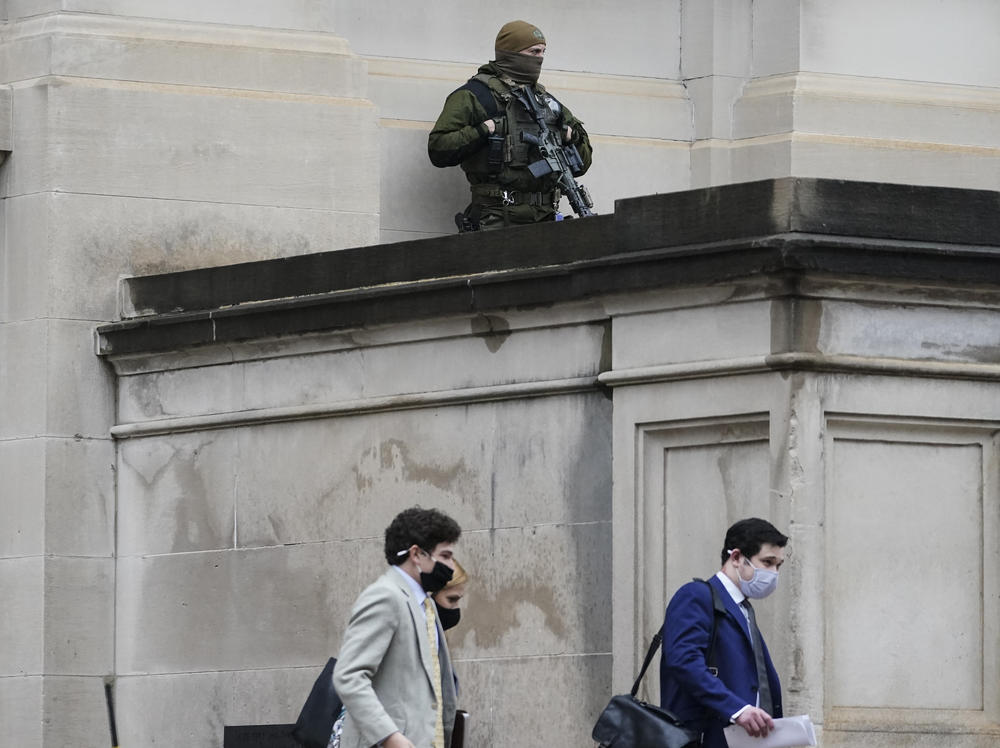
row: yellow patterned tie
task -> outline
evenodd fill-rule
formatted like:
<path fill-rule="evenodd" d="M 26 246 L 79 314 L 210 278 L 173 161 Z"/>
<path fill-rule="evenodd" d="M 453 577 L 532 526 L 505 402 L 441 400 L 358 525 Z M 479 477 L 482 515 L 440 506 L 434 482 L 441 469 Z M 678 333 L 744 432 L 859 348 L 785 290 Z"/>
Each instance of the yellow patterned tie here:
<path fill-rule="evenodd" d="M 424 601 L 428 639 L 431 655 L 433 674 L 433 687 L 436 704 L 435 725 L 433 748 L 444 748 L 442 685 L 440 663 L 437 644 L 435 607 L 432 599 L 428 596 Z"/>

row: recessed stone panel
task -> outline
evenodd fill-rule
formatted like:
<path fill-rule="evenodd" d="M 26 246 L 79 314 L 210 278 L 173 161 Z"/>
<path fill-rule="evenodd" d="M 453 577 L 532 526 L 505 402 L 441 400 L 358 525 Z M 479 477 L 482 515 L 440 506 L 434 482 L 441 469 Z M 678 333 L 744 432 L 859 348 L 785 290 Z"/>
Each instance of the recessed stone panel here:
<path fill-rule="evenodd" d="M 646 613 L 641 618 L 645 640 L 661 626 L 666 603 L 677 589 L 694 577 L 708 578 L 721 566 L 721 544 L 728 526 L 736 520 L 751 516 L 772 517 L 770 490 L 770 453 L 767 437 L 768 421 L 756 418 L 733 420 L 722 419 L 694 424 L 664 424 L 663 428 L 642 429 L 643 521 L 637 528 L 644 549 L 649 596 Z M 775 631 L 772 606 L 762 606 L 758 618 L 762 630 L 777 653 L 782 649 L 770 632 Z M 658 579 L 662 593 L 653 596 Z"/>
<path fill-rule="evenodd" d="M 885 428 L 882 433 L 835 433 L 829 473 L 827 560 L 827 596 L 830 601 L 827 654 L 828 702 L 829 706 L 929 710 L 982 710 L 984 706 L 984 646 L 983 593 L 983 565 L 997 539 L 984 537 L 984 506 L 998 497 L 984 496 L 983 445 L 935 437 L 934 433 Z M 899 594 L 889 596 L 888 583 Z M 947 617 L 930 612 L 947 610 Z"/>
<path fill-rule="evenodd" d="M 767 518 L 780 526 L 785 508 L 780 496 L 772 491 L 771 418 L 767 412 L 724 413 L 737 404 L 729 399 L 742 397 L 743 408 L 752 408 L 755 400 L 770 397 L 764 380 L 718 380 L 711 400 L 690 401 L 687 382 L 616 391 L 615 497 L 615 574 L 633 576 L 634 582 L 613 587 L 615 626 L 616 677 L 633 677 L 652 635 L 662 627 L 666 605 L 677 589 L 694 578 L 707 579 L 721 567 L 720 555 L 726 530 L 736 520 L 754 516 Z M 788 665 L 788 635 L 781 618 L 785 610 L 780 589 L 774 600 L 760 607 L 758 619 L 780 672 Z M 659 687 L 657 673 L 647 673 L 646 693 L 656 696 Z M 688 403 L 706 416 L 694 419 L 677 406 Z"/>

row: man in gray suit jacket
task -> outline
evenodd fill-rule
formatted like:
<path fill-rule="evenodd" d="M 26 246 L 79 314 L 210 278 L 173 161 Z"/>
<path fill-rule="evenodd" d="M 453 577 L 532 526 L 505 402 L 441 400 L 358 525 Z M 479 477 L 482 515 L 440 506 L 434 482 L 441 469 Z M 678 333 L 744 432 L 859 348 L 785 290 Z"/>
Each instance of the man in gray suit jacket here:
<path fill-rule="evenodd" d="M 450 579 L 453 569 L 453 548 L 462 532 L 456 521 L 436 510 L 414 507 L 399 513 L 385 531 L 385 556 L 391 568 L 362 592 L 353 608 L 334 671 L 334 686 L 346 709 L 340 748 L 448 748 L 456 710 L 455 684 L 448 648 L 440 623 L 435 620 L 433 603 L 424 603 Z"/>

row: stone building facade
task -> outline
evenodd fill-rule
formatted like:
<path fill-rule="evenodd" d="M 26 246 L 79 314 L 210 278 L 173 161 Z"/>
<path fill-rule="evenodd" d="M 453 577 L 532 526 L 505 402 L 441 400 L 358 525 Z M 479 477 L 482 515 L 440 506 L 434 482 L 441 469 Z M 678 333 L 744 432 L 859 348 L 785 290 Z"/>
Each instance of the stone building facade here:
<path fill-rule="evenodd" d="M 1000 732 L 998 688 L 1000 327 L 997 214 L 1000 209 L 1000 6 L 990 0 L 595 2 L 527 4 L 290 1 L 0 0 L 0 617 L 0 746 L 107 746 L 106 683 L 115 697 L 122 745 L 222 745 L 225 726 L 289 723 L 326 656 L 335 653 L 351 599 L 380 568 L 379 536 L 393 514 L 413 502 L 445 508 L 467 529 L 461 549 L 475 580 L 454 645 L 476 745 L 581 745 L 607 696 L 623 689 L 673 587 L 713 569 L 726 522 L 748 513 L 767 514 L 791 531 L 792 562 L 763 618 L 789 692 L 785 708 L 814 716 L 826 746 L 992 745 Z M 587 123 L 597 155 L 586 182 L 597 200 L 598 218 L 487 236 L 445 236 L 466 195 L 461 174 L 428 165 L 423 142 L 443 98 L 489 56 L 496 28 L 516 16 L 538 23 L 550 40 L 543 80 Z"/>

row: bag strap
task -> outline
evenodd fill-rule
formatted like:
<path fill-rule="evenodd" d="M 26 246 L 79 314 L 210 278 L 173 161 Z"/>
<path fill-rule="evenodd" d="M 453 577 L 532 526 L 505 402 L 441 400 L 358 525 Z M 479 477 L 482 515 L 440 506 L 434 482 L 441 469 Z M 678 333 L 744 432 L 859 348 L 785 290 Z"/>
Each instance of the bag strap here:
<path fill-rule="evenodd" d="M 717 624 L 718 616 L 727 614 L 726 608 L 715 587 L 706 580 L 696 578 L 692 580 L 704 583 L 709 587 L 713 601 L 713 617 L 712 630 L 708 652 L 707 651 L 706 663 L 710 671 L 714 676 L 718 677 L 718 668 L 716 665 L 716 646 Z"/>
<path fill-rule="evenodd" d="M 492 91 L 486 82 L 477 77 L 473 77 L 457 90 L 468 90 L 473 94 L 485 110 L 489 118 L 495 118 L 499 113 L 499 107 Z"/>
<path fill-rule="evenodd" d="M 662 642 L 662 634 L 658 631 L 653 637 L 638 676 L 631 690 L 631 695 L 635 697 L 642 679 L 651 661 Z"/>
<path fill-rule="evenodd" d="M 718 676 L 718 669 L 716 665 L 716 648 L 717 622 L 718 616 L 727 614 L 726 608 L 715 587 L 706 580 L 694 577 L 693 581 L 704 583 L 709 587 L 713 601 L 713 612 L 712 631 L 706 661 L 709 669 L 713 675 Z M 631 695 L 635 697 L 641 682 L 651 662 L 662 642 L 662 633 L 658 631 L 652 638 L 642 666 L 631 690 Z"/>

